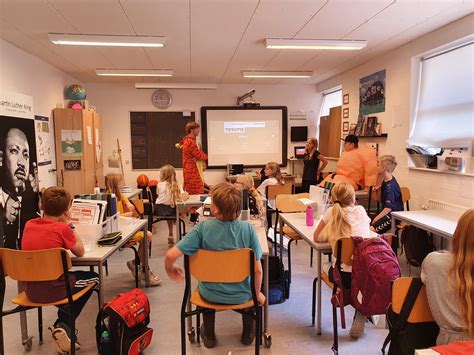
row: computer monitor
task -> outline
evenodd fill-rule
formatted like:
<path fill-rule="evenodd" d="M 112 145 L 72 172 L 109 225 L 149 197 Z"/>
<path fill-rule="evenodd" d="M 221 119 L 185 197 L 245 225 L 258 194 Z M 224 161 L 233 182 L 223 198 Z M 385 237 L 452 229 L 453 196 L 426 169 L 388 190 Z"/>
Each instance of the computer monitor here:
<path fill-rule="evenodd" d="M 294 155 L 296 159 L 300 159 L 304 158 L 305 152 L 305 146 L 295 146 L 294 149 Z"/>
<path fill-rule="evenodd" d="M 307 140 L 308 134 L 308 127 L 306 126 L 293 126 L 295 127 L 291 127 L 291 132 L 290 136 L 291 138 L 291 142 L 303 142 Z"/>

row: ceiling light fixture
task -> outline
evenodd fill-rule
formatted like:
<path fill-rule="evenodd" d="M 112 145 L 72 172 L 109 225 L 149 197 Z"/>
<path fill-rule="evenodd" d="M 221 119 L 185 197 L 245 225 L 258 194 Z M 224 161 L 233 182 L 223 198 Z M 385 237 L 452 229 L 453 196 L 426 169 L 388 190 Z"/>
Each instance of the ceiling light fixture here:
<path fill-rule="evenodd" d="M 170 77 L 174 75 L 174 71 L 170 69 L 162 69 L 140 70 L 136 70 L 132 69 L 128 70 L 124 69 L 96 69 L 96 74 L 99 76 L 107 76 L 130 77 Z"/>
<path fill-rule="evenodd" d="M 270 39 L 268 37 L 265 41 L 266 48 L 275 49 L 308 49 L 312 50 L 316 49 L 335 50 L 359 50 L 367 46 L 367 41 L 363 40 L 326 40 L 314 39 L 310 40 L 302 39 Z"/>
<path fill-rule="evenodd" d="M 181 89 L 202 90 L 217 90 L 217 84 L 207 83 L 157 83 L 136 83 L 135 86 L 136 89 Z"/>
<path fill-rule="evenodd" d="M 55 44 L 66 45 L 93 46 L 109 46 L 132 47 L 164 47 L 166 43 L 165 37 L 139 36 L 104 35 L 93 35 L 71 34 L 59 34 L 49 33 L 48 37 L 51 42 Z"/>
<path fill-rule="evenodd" d="M 248 78 L 311 78 L 313 73 L 312 71 L 243 71 L 242 73 L 243 77 Z"/>

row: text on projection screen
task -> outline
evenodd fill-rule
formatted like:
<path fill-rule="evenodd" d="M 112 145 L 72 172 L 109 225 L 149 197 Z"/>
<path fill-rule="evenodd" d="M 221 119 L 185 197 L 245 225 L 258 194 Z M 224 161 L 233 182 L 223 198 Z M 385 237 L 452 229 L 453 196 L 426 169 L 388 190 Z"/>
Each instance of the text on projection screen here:
<path fill-rule="evenodd" d="M 282 110 L 207 110 L 208 165 L 215 166 L 230 164 L 261 165 L 271 161 L 282 163 Z"/>

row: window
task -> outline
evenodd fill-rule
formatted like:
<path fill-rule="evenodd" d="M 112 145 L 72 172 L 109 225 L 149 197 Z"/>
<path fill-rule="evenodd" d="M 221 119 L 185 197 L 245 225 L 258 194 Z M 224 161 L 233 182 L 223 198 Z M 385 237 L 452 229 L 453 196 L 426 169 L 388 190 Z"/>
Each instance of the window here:
<path fill-rule="evenodd" d="M 474 134 L 474 96 L 473 92 L 474 74 L 474 43 L 470 37 L 469 41 L 452 45 L 448 48 L 422 57 L 420 62 L 416 103 L 412 113 L 412 117 L 409 141 L 410 144 L 431 147 L 445 148 L 457 146 L 466 146 L 471 147 Z"/>
<path fill-rule="evenodd" d="M 330 108 L 340 106 L 342 105 L 342 92 L 341 88 L 336 90 L 328 93 L 324 93 L 320 112 L 320 117 L 324 116 L 328 116 L 330 112 Z"/>

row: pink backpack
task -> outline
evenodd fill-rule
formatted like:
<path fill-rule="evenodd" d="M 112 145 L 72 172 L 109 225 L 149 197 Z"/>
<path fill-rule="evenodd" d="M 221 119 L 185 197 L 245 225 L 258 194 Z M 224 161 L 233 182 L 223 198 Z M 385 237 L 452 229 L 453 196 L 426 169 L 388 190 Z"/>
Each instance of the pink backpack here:
<path fill-rule="evenodd" d="M 391 301 L 391 290 L 393 281 L 401 276 L 400 266 L 397 258 L 391 247 L 386 241 L 384 234 L 380 237 L 376 238 L 364 239 L 360 237 L 353 237 L 356 247 L 354 254 L 352 269 L 351 294 L 352 303 L 355 308 L 363 314 L 367 316 L 385 314 L 388 307 Z"/>

